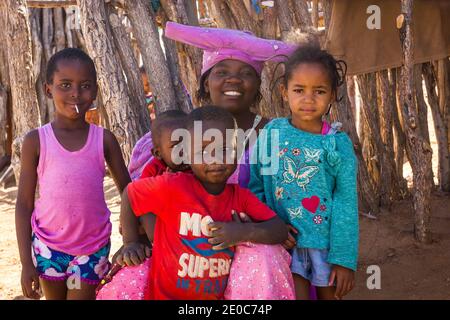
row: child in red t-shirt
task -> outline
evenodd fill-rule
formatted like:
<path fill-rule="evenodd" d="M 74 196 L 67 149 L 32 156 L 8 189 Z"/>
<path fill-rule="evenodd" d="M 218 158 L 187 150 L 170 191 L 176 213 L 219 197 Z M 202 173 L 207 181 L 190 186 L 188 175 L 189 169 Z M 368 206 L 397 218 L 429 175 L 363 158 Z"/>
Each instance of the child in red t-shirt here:
<path fill-rule="evenodd" d="M 144 168 L 140 178 L 152 177 L 163 174 L 166 171 L 176 172 L 179 171 L 186 171 L 189 169 L 189 165 L 182 163 L 176 161 L 181 159 L 172 158 L 172 150 L 182 141 L 171 138 L 174 130 L 184 128 L 187 115 L 183 111 L 177 110 L 169 110 L 158 115 L 156 119 L 152 121 L 151 129 L 153 140 L 153 147 L 151 151 L 153 158 Z"/>
<path fill-rule="evenodd" d="M 131 183 L 123 193 L 120 219 L 123 227 L 124 248 L 118 262 L 127 265 L 136 265 L 145 259 L 145 254 L 138 238 L 138 221 L 136 217 L 144 216 L 151 212 L 157 216 L 155 230 L 149 289 L 145 298 L 154 299 L 222 299 L 234 253 L 234 245 L 243 242 L 274 244 L 283 243 L 287 238 L 287 227 L 277 215 L 248 190 L 233 184 L 226 184 L 227 180 L 236 168 L 236 161 L 225 163 L 218 161 L 207 161 L 206 158 L 215 157 L 216 150 L 223 150 L 223 155 L 232 158 L 235 153 L 235 138 L 231 135 L 226 135 L 226 129 L 235 130 L 235 121 L 227 111 L 221 108 L 209 106 L 196 109 L 188 115 L 187 128 L 191 137 L 187 150 L 193 174 L 181 173 L 168 173 L 154 178 L 142 179 Z M 228 140 L 224 147 L 220 141 L 214 140 L 220 147 L 211 152 L 210 139 L 205 138 L 205 132 L 209 129 L 215 129 Z M 233 212 L 245 212 L 256 222 L 242 223 L 233 217 Z M 197 120 L 203 123 L 200 131 L 196 130 L 194 124 Z M 193 136 L 194 132 L 202 137 Z"/>
<path fill-rule="evenodd" d="M 159 114 L 157 118 L 153 120 L 151 129 L 154 143 L 152 150 L 153 160 L 147 164 L 142 173 L 141 178 L 154 177 L 168 172 L 187 171 L 190 167 L 182 163 L 176 164 L 172 159 L 171 155 L 173 148 L 181 141 L 171 139 L 172 133 L 177 129 L 185 127 L 186 114 L 178 110 L 171 110 Z M 116 263 L 117 256 L 121 253 L 123 246 L 116 253 L 113 257 L 113 265 L 110 271 L 102 281 L 97 293 L 96 300 L 142 300 L 148 285 L 148 280 L 151 263 L 151 259 L 147 258 L 140 266 L 127 266 L 123 267 Z M 153 231 L 156 217 L 151 214 L 143 216 L 139 219 L 140 225 L 139 229 L 140 241 L 146 248 L 146 256 L 150 256 L 151 253 L 149 249 L 153 240 Z M 120 225 L 119 232 L 122 233 Z"/>

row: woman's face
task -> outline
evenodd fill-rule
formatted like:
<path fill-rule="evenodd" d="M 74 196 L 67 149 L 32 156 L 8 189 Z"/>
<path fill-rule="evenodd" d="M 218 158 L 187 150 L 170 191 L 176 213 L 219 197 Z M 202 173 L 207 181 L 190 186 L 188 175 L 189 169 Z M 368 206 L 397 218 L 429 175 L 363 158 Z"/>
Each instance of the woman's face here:
<path fill-rule="evenodd" d="M 258 91 L 261 81 L 257 73 L 253 67 L 241 61 L 228 59 L 217 63 L 212 69 L 204 84 L 206 93 L 209 93 L 212 104 L 219 106 L 224 108 L 234 115 L 247 111 L 255 103 Z"/>

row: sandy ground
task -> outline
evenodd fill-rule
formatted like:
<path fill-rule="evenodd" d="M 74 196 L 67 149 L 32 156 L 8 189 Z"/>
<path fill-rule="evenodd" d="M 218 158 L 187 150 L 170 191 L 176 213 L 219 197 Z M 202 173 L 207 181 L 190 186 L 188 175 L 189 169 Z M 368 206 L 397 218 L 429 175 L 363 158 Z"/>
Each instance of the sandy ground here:
<path fill-rule="evenodd" d="M 355 289 L 348 295 L 347 299 L 450 299 L 450 195 L 436 192 L 433 196 L 431 208 L 432 218 L 433 243 L 429 245 L 422 245 L 415 242 L 413 236 L 413 212 L 411 200 L 405 200 L 394 204 L 390 211 L 381 213 L 375 221 L 361 216 L 360 221 L 360 255 Z M 23 299 L 20 284 L 20 263 L 16 241 L 14 219 L 14 208 L 17 191 L 16 187 L 0 190 L 0 299 Z M 104 187 L 108 206 L 112 213 L 111 219 L 113 224 L 112 245 L 112 254 L 120 247 L 121 240 L 118 231 L 119 210 L 120 198 L 111 178 L 106 178 Z M 368 274 L 368 266 L 378 266 L 380 273 L 380 289 L 368 289 L 367 283 L 372 273 Z M 433 150 L 433 168 L 435 173 L 437 166 L 437 147 L 433 133 L 431 137 Z M 411 183 L 412 175 L 410 167 L 406 163 L 404 173 L 407 180 Z"/>

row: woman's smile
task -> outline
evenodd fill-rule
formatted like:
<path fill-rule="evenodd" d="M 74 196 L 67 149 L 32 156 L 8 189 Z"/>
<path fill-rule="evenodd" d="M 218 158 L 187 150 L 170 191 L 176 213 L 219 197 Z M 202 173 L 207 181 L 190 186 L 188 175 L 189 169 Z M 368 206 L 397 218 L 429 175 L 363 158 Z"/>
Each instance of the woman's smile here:
<path fill-rule="evenodd" d="M 240 97 L 244 94 L 238 91 L 226 91 L 222 93 L 224 94 L 224 95 L 228 97 Z"/>

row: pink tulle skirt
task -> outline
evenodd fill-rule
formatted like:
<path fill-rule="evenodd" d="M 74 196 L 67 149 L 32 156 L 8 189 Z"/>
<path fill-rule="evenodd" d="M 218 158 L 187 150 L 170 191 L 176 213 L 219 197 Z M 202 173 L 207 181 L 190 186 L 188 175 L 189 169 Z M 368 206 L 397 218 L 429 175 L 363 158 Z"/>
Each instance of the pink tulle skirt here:
<path fill-rule="evenodd" d="M 98 292 L 96 298 L 98 300 L 144 300 L 144 296 L 148 289 L 149 283 L 149 275 L 151 264 L 151 258 L 147 258 L 141 265 L 135 266 L 128 266 L 121 269 L 113 276 L 111 281 L 105 284 Z"/>
<path fill-rule="evenodd" d="M 287 251 L 280 245 L 269 245 L 246 243 L 237 246 L 230 271 L 227 287 L 223 297 L 227 300 L 295 300 L 295 290 L 292 275 L 289 267 L 290 265 L 291 257 Z M 148 290 L 149 284 L 149 276 L 151 265 L 151 258 L 147 258 L 142 265 L 122 268 L 112 277 L 111 281 L 105 284 L 98 292 L 96 298 L 98 300 L 144 300 L 145 294 Z"/>
<path fill-rule="evenodd" d="M 231 267 L 227 287 L 224 296 L 226 300 L 295 300 L 295 291 L 294 284 L 290 268 L 291 257 L 287 251 L 280 245 L 268 245 L 260 244 L 246 243 L 237 246 Z"/>

